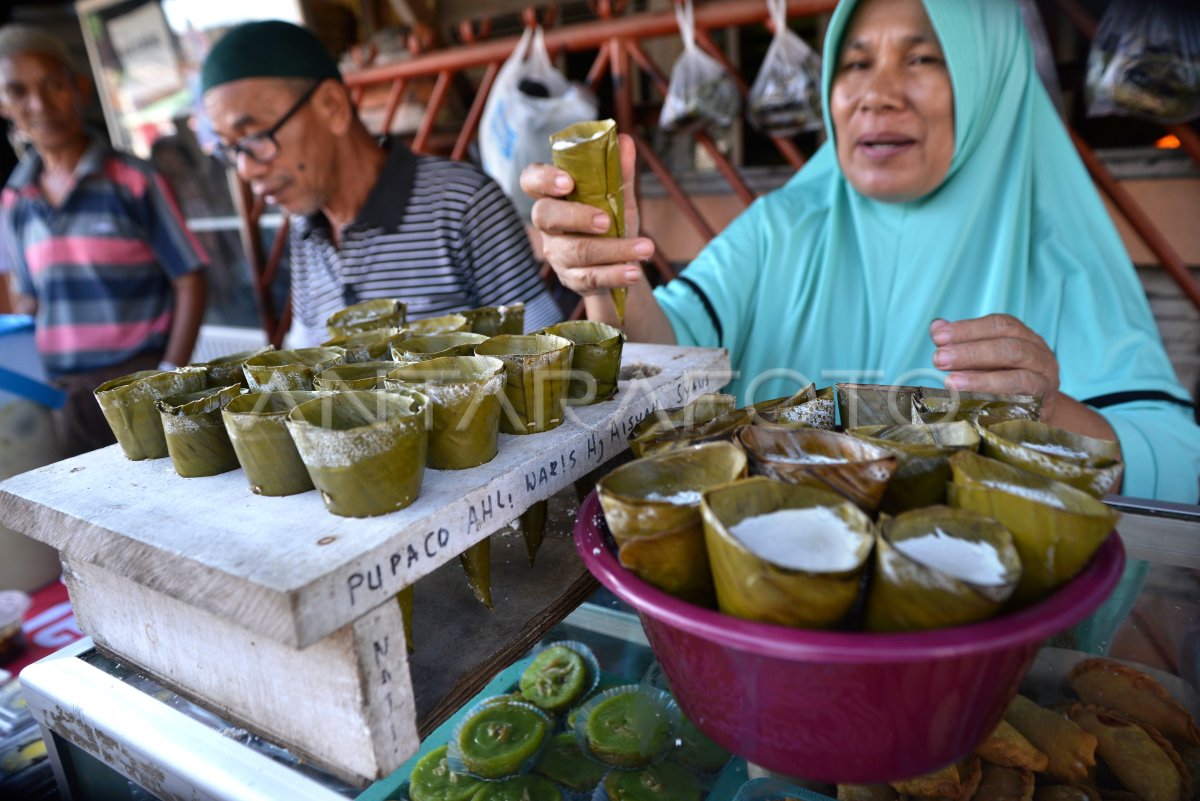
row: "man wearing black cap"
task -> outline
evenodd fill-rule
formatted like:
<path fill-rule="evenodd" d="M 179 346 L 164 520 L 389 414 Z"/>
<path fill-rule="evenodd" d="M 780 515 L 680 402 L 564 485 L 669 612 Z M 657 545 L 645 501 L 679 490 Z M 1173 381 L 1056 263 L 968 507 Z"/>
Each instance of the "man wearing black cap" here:
<path fill-rule="evenodd" d="M 301 345 L 314 345 L 326 339 L 325 319 L 344 306 L 366 299 L 392 297 L 407 301 L 410 320 L 476 307 L 525 301 L 526 328 L 533 331 L 562 318 L 539 277 L 525 231 L 509 200 L 490 178 L 470 164 L 414 154 L 396 137 L 379 142 L 359 120 L 334 61 L 312 33 L 290 23 L 270 21 L 245 24 L 228 32 L 213 48 L 202 69 L 205 109 L 220 140 L 219 155 L 262 196 L 294 215 L 290 242 L 294 330 Z"/>

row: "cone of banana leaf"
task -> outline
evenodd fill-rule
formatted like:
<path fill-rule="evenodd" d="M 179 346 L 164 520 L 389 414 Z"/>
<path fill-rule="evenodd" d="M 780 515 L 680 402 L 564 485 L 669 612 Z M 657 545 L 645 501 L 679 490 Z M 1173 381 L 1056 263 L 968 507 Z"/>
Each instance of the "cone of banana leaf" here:
<path fill-rule="evenodd" d="M 603 212 L 608 216 L 610 223 L 603 236 L 620 238 L 625 236 L 624 189 L 616 122 L 609 120 L 578 122 L 550 136 L 550 141 L 553 164 L 572 176 L 574 186 L 567 200 L 586 204 Z M 611 295 L 620 327 L 624 325 L 627 288 L 611 289 Z"/>
<path fill-rule="evenodd" d="M 470 323 L 465 315 L 457 313 L 447 314 L 410 321 L 407 325 L 414 337 L 451 333 L 470 333 Z"/>
<path fill-rule="evenodd" d="M 1022 563 L 1023 573 L 1012 602 L 1022 606 L 1037 600 L 1073 577 L 1082 569 L 1112 530 L 1120 515 L 1083 491 L 1004 463 L 964 450 L 950 458 L 953 480 L 948 492 L 949 504 L 994 518 L 1011 532 Z"/>
<path fill-rule="evenodd" d="M 1041 398 L 1030 395 L 1007 395 L 973 392 L 966 392 L 932 388 L 920 388 L 912 403 L 912 422 L 952 422 L 958 420 L 974 420 L 982 416 L 998 419 L 1019 419 L 1038 420 L 1041 407 Z"/>
<path fill-rule="evenodd" d="M 432 412 L 427 465 L 433 469 L 452 470 L 471 468 L 490 461 L 497 454 L 502 395 L 506 380 L 503 362 L 496 358 L 484 356 L 438 357 L 393 368 L 383 383 L 386 389 L 411 388 L 429 397 Z"/>
<path fill-rule="evenodd" d="M 242 388 L 238 383 L 227 387 L 208 388 L 195 392 L 159 399 L 155 404 L 160 414 L 168 450 L 175 471 L 183 478 L 212 476 L 238 468 L 238 460 L 224 425 L 221 413 L 224 406 L 241 393 Z"/>
<path fill-rule="evenodd" d="M 298 405 L 318 398 L 327 397 L 329 393 L 310 391 L 282 391 L 262 393 L 249 393 L 232 399 L 222 410 L 222 417 L 232 445 L 253 493 L 268 496 L 285 496 L 310 491 L 314 486 L 286 424 L 287 415 Z"/>
<path fill-rule="evenodd" d="M 755 404 L 749 408 L 754 412 L 755 422 L 764 421 L 791 427 L 803 427 L 830 430 L 835 429 L 836 413 L 836 406 L 833 386 L 818 390 L 811 384 L 791 397 Z"/>
<path fill-rule="evenodd" d="M 519 525 L 526 548 L 527 555 L 531 568 L 534 564 L 536 556 L 542 544 L 544 538 L 548 506 L 548 501 L 536 501 L 524 512 L 519 516 Z"/>
<path fill-rule="evenodd" d="M 408 363 L 443 357 L 462 356 L 473 356 L 475 347 L 489 339 L 485 335 L 468 332 L 456 332 L 451 333 L 415 336 L 393 344 L 391 351 L 392 359 L 399 363 Z"/>
<path fill-rule="evenodd" d="M 315 376 L 328 369 L 345 363 L 345 351 L 338 347 L 319 347 L 265 352 L 249 359 L 243 365 L 248 387 L 253 392 L 282 391 L 313 391 Z"/>
<path fill-rule="evenodd" d="M 428 437 L 425 421 L 428 398 L 408 389 L 393 391 L 370 390 L 339 392 L 298 405 L 289 413 L 286 423 L 304 463 L 328 510 L 338 516 L 361 517 L 381 515 L 407 507 L 417 498 L 425 468 Z"/>
<path fill-rule="evenodd" d="M 999 422 L 986 422 L 980 419 L 977 423 L 982 440 L 980 451 L 983 455 L 1067 484 L 1098 498 L 1119 489 L 1123 472 L 1118 442 L 1084 436 L 1032 420 L 1011 420 Z"/>
<path fill-rule="evenodd" d="M 922 389 L 917 386 L 837 383 L 835 387 L 839 418 L 842 425 L 846 429 L 866 426 L 903 424 L 911 422 L 913 401 Z"/>
<path fill-rule="evenodd" d="M 414 592 L 414 584 L 410 584 L 397 593 L 396 598 L 401 611 L 403 628 L 407 649 L 410 654 L 415 650 L 413 636 L 414 631 L 413 620 Z"/>
<path fill-rule="evenodd" d="M 389 327 L 368 330 L 334 337 L 322 343 L 321 347 L 339 347 L 345 350 L 345 363 L 357 363 L 391 359 L 392 346 L 412 336 L 410 329 Z"/>
<path fill-rule="evenodd" d="M 539 433 L 553 429 L 562 424 L 564 403 L 569 385 L 573 343 L 565 338 L 551 335 L 538 334 L 534 335 L 498 335 L 475 347 L 476 356 L 495 356 L 504 362 L 506 375 L 505 395 L 506 399 L 500 420 L 500 431 L 511 434 L 526 434 Z"/>
<path fill-rule="evenodd" d="M 791 484 L 764 477 L 756 477 L 719 486 L 704 492 L 701 506 L 704 534 L 720 611 L 739 618 L 807 628 L 833 628 L 844 618 L 858 596 L 860 580 L 875 541 L 874 525 L 861 510 L 841 496 L 826 489 Z"/>
<path fill-rule="evenodd" d="M 1021 575 L 1021 561 L 1010 532 L 995 520 L 967 510 L 941 506 L 932 506 L 891 517 L 881 516 L 875 550 L 875 569 L 867 592 L 866 627 L 868 631 L 887 632 L 912 631 L 960 625 L 985 619 L 997 613 L 1015 590 Z"/>
<path fill-rule="evenodd" d="M 322 371 L 314 379 L 314 390 L 321 391 L 367 390 L 384 388 L 385 379 L 388 374 L 397 368 L 397 363 L 392 361 L 365 361 L 339 365 Z"/>
<path fill-rule="evenodd" d="M 951 476 L 948 458 L 960 450 L 977 450 L 980 442 L 979 434 L 969 422 L 960 421 L 952 423 L 910 424 L 864 427 L 848 430 L 847 434 L 887 450 L 897 458 L 897 466 L 889 481 L 879 508 L 881 512 L 894 515 L 907 510 L 946 503 L 947 486 Z"/>
<path fill-rule="evenodd" d="M 469 587 L 477 599 L 489 609 L 493 609 L 490 581 L 490 537 L 485 537 L 477 543 L 466 549 L 460 556 L 460 563 L 466 575 Z"/>
<path fill-rule="evenodd" d="M 620 562 L 644 580 L 672 595 L 702 605 L 712 605 L 713 587 L 699 511 L 700 497 L 704 490 L 744 477 L 747 469 L 746 455 L 730 442 L 716 442 L 652 455 L 618 467 L 598 482 L 597 490 L 608 526 L 617 544 Z"/>
<path fill-rule="evenodd" d="M 736 411 L 737 404 L 735 395 L 716 393 L 708 393 L 700 396 L 685 406 L 653 411 L 639 422 L 629 434 L 630 448 L 636 458 L 678 447 L 688 447 L 688 440 L 696 434 L 697 429 L 718 418 Z"/>
<path fill-rule="evenodd" d="M 206 374 L 206 387 L 213 388 L 239 384 L 243 387 L 248 387 L 247 379 L 242 366 L 248 359 L 274 349 L 274 345 L 263 348 L 245 351 L 189 366 L 205 368 Z"/>
<path fill-rule="evenodd" d="M 185 367 L 174 371 L 141 371 L 105 382 L 93 392 L 126 458 L 134 461 L 167 457 L 168 451 L 161 416 L 155 404 L 158 399 L 200 391 L 206 385 L 206 369 L 198 367 Z"/>
<path fill-rule="evenodd" d="M 616 393 L 621 364 L 621 357 L 625 336 L 620 330 L 601 322 L 581 320 L 564 322 L 545 328 L 541 333 L 564 337 L 574 343 L 571 369 L 573 373 L 568 389 L 570 401 L 574 404 L 587 405 L 608 400 Z"/>
<path fill-rule="evenodd" d="M 331 315 L 325 323 L 329 336 L 336 337 L 373 329 L 382 328 L 396 329 L 405 327 L 406 321 L 406 303 L 395 299 L 373 299 L 351 305 Z"/>
<path fill-rule="evenodd" d="M 870 514 L 878 508 L 897 465 L 897 458 L 886 449 L 841 433 L 807 428 L 793 428 L 766 423 L 743 427 L 738 434 L 738 442 L 746 450 L 753 474 L 766 476 L 791 483 L 831 490 L 851 500 Z"/>
<path fill-rule="evenodd" d="M 467 317 L 470 332 L 484 335 L 488 337 L 504 334 L 510 334 L 519 335 L 524 333 L 524 315 L 525 309 L 523 301 L 506 305 L 482 307 L 462 312 L 463 316 Z"/>

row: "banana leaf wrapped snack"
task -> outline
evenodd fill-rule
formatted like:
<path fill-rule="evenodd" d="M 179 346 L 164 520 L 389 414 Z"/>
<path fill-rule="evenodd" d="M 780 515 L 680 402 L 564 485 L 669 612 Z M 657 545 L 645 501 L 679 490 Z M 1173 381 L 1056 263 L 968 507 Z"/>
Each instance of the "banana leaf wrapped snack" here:
<path fill-rule="evenodd" d="M 871 631 L 910 631 L 946 627 L 982 620 L 998 612 L 1015 589 L 1021 574 L 1021 562 L 1010 533 L 994 520 L 966 510 L 935 506 L 881 519 L 875 551 L 875 570 L 867 593 L 866 628 Z"/>
<path fill-rule="evenodd" d="M 1067 484 L 1098 498 L 1119 489 L 1124 467 L 1120 460 L 1120 447 L 1117 442 L 1089 437 L 1030 420 L 1010 420 L 988 424 L 980 420 L 981 451 L 983 455 Z"/>
<path fill-rule="evenodd" d="M 541 333 L 563 337 L 574 343 L 571 368 L 573 372 L 568 389 L 569 399 L 588 405 L 610 399 L 616 393 L 621 363 L 621 357 L 625 336 L 619 329 L 600 322 L 581 320 L 563 322 L 546 328 Z M 590 376 L 593 381 L 589 382 L 585 376 Z"/>
<path fill-rule="evenodd" d="M 351 305 L 331 315 L 326 322 L 327 331 L 332 338 L 378 328 L 403 328 L 406 322 L 406 303 L 395 299 L 374 299 Z"/>
<path fill-rule="evenodd" d="M 314 390 L 314 377 L 327 369 L 345 363 L 345 350 L 335 347 L 321 347 L 290 350 L 270 351 L 248 359 L 243 366 L 250 390 L 254 392 L 300 390 Z"/>
<path fill-rule="evenodd" d="M 919 388 L 912 402 L 912 422 L 952 422 L 958 420 L 974 420 L 981 417 L 1010 420 L 1019 419 L 1038 420 L 1041 408 L 1041 398 L 1030 395 L 1008 395 L 973 392 L 964 392 L 930 388 Z"/>
<path fill-rule="evenodd" d="M 393 360 L 399 363 L 408 363 L 442 357 L 459 356 L 472 356 L 476 346 L 486 341 L 488 336 L 467 332 L 448 333 L 417 336 L 392 344 L 391 352 Z"/>
<path fill-rule="evenodd" d="M 301 493 L 313 489 L 313 483 L 286 425 L 287 415 L 298 405 L 330 394 L 312 391 L 282 391 L 262 393 L 249 393 L 232 399 L 222 410 L 222 417 L 233 448 L 244 471 L 252 493 L 269 496 L 283 496 Z"/>
<path fill-rule="evenodd" d="M 952 506 L 971 510 L 993 518 L 1010 530 L 1021 559 L 1023 574 L 1012 600 L 1021 606 L 1040 598 L 1077 574 L 1085 565 L 1113 529 L 1120 515 L 1088 494 L 1067 485 L 967 451 L 954 454 L 950 461 L 953 476 L 948 495 Z"/>
<path fill-rule="evenodd" d="M 960 449 L 974 451 L 979 448 L 980 438 L 975 428 L 965 420 L 951 423 L 913 424 L 862 427 L 846 431 L 849 435 L 885 449 L 897 458 L 897 466 L 889 481 L 879 508 L 881 512 L 894 515 L 907 510 L 946 503 L 947 485 L 951 476 L 949 458 Z"/>
<path fill-rule="evenodd" d="M 206 372 L 206 387 L 211 388 L 228 386 L 234 384 L 239 384 L 244 387 L 248 386 L 243 366 L 248 359 L 274 349 L 274 345 L 262 348 L 245 351 L 217 358 L 206 362 L 188 365 L 194 367 L 203 367 Z"/>
<path fill-rule="evenodd" d="M 93 392 L 126 458 L 134 461 L 167 457 L 168 451 L 160 414 L 155 404 L 161 398 L 195 392 L 205 388 L 206 372 L 204 368 L 186 367 L 173 371 L 141 371 L 103 383 Z"/>
<path fill-rule="evenodd" d="M 620 238 L 625 236 L 624 191 L 616 122 L 610 119 L 576 123 L 550 136 L 553 165 L 570 174 L 575 186 L 566 200 L 587 204 L 607 214 L 611 222 L 604 236 Z M 624 325 L 627 288 L 611 289 L 611 295 L 620 327 Z"/>
<path fill-rule="evenodd" d="M 738 432 L 738 441 L 747 452 L 753 473 L 800 485 L 832 490 L 849 499 L 868 512 L 873 512 L 878 508 L 897 463 L 896 457 L 882 448 L 844 434 L 816 429 L 791 428 L 770 424 L 747 426 Z"/>
<path fill-rule="evenodd" d="M 322 343 L 321 347 L 341 347 L 345 352 L 345 362 L 350 363 L 390 359 L 393 345 L 411 336 L 411 331 L 406 328 L 385 327 L 336 336 Z"/>
<path fill-rule="evenodd" d="M 362 361 L 335 366 L 321 372 L 314 379 L 314 390 L 321 391 L 366 390 L 383 388 L 385 377 L 397 367 L 397 363 L 390 361 Z"/>
<path fill-rule="evenodd" d="M 216 475 L 237 468 L 238 461 L 223 423 L 221 413 L 223 407 L 241 393 L 241 386 L 237 384 L 225 387 L 206 389 L 196 392 L 159 399 L 155 404 L 161 415 L 167 447 L 175 470 L 182 477 L 198 477 Z"/>
<path fill-rule="evenodd" d="M 490 580 L 490 537 L 486 537 L 468 548 L 460 556 L 460 563 L 466 575 L 469 587 L 477 599 L 489 609 L 493 608 Z"/>
<path fill-rule="evenodd" d="M 500 335 L 489 339 L 475 348 L 476 355 L 497 357 L 504 362 L 506 375 L 505 393 L 508 405 L 500 419 L 501 432 L 512 434 L 532 434 L 551 430 L 561 424 L 564 416 L 563 407 L 569 383 L 573 344 L 570 340 L 555 335 Z"/>
<path fill-rule="evenodd" d="M 470 332 L 484 335 L 488 337 L 504 334 L 510 334 L 519 335 L 524 333 L 524 313 L 525 309 L 523 301 L 506 305 L 482 307 L 462 312 L 463 316 L 467 318 Z"/>
<path fill-rule="evenodd" d="M 419 393 L 404 391 L 346 391 L 302 403 L 288 414 L 287 425 L 312 479 L 330 512 L 341 516 L 364 517 L 385 514 L 408 506 L 417 498 L 425 468 L 428 436 L 424 422 L 428 399 Z"/>
<path fill-rule="evenodd" d="M 452 313 L 410 321 L 407 326 L 414 337 L 449 333 L 470 332 L 470 325 L 468 319 L 462 314 Z"/>
<path fill-rule="evenodd" d="M 870 426 L 900 425 L 912 422 L 913 401 L 922 389 L 916 386 L 839 383 L 835 385 L 838 412 L 841 423 L 846 429 Z"/>
<path fill-rule="evenodd" d="M 759 403 L 749 407 L 755 414 L 755 422 L 765 421 L 781 425 L 831 430 L 835 429 L 836 405 L 833 386 L 818 390 L 811 384 L 792 396 Z"/>
<path fill-rule="evenodd" d="M 705 491 L 701 505 L 704 533 L 720 611 L 738 618 L 809 628 L 829 628 L 838 624 L 857 599 L 861 576 L 875 541 L 874 525 L 858 507 L 829 490 L 791 484 L 758 476 Z"/>
<path fill-rule="evenodd" d="M 629 435 L 630 447 L 635 457 L 642 457 L 662 452 L 688 447 L 710 441 L 731 440 L 737 428 L 749 422 L 749 414 L 736 408 L 736 397 L 728 394 L 712 393 L 702 395 L 683 407 L 654 411 L 637 424 Z"/>
<path fill-rule="evenodd" d="M 733 443 L 719 442 L 668 452 L 635 461 L 614 470 L 596 485 L 607 523 L 618 545 L 620 562 L 649 583 L 675 596 L 700 604 L 712 603 L 713 585 L 700 514 L 700 497 L 704 490 L 743 477 L 746 472 L 746 455 Z"/>

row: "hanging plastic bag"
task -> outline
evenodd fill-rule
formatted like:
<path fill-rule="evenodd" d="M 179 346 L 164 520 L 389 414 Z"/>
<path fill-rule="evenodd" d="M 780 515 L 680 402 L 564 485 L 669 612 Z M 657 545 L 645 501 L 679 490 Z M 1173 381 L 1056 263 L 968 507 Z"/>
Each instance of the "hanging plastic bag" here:
<path fill-rule="evenodd" d="M 685 0 L 683 4 L 675 6 L 675 12 L 685 50 L 673 65 L 667 94 L 660 113 L 660 128 L 669 133 L 703 128 L 713 125 L 720 127 L 729 126 L 739 113 L 740 99 L 732 78 L 720 63 L 700 50 L 695 43 L 694 13 L 691 0 Z"/>
<path fill-rule="evenodd" d="M 768 9 L 775 28 L 774 36 L 749 94 L 747 114 L 749 121 L 762 133 L 774 136 L 789 136 L 805 131 L 819 130 L 823 125 L 821 106 L 821 58 L 787 27 L 786 8 L 787 0 L 767 0 Z"/>
<path fill-rule="evenodd" d="M 538 27 L 526 29 L 513 53 L 498 72 L 480 120 L 479 145 L 483 169 L 493 178 L 511 199 L 523 219 L 529 220 L 534 201 L 519 188 L 519 175 L 527 165 L 535 162 L 550 163 L 552 158 L 549 143 L 549 135 L 575 122 L 595 120 L 597 108 L 596 99 L 586 88 L 569 82 L 552 64 L 546 48 L 542 28 Z"/>
<path fill-rule="evenodd" d="M 1114 0 L 1101 19 L 1089 53 L 1087 75 L 1088 116 L 1119 115 L 1132 116 L 1167 124 L 1183 122 L 1200 116 L 1200 7 L 1190 0 L 1161 1 L 1149 4 L 1134 0 Z"/>
<path fill-rule="evenodd" d="M 1035 66 L 1042 83 L 1061 118 L 1066 118 L 1065 108 L 1057 73 L 1056 63 L 1046 30 L 1035 0 L 1020 0 L 1019 4 L 1024 24 L 1032 44 L 1035 60 Z"/>

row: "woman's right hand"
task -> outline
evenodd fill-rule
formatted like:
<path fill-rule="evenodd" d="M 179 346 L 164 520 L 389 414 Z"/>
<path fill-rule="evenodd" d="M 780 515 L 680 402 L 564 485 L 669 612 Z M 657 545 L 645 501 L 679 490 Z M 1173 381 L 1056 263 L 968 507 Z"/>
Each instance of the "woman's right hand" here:
<path fill-rule="evenodd" d="M 607 215 L 588 205 L 563 200 L 573 189 L 572 179 L 566 172 L 548 164 L 531 164 L 523 170 L 520 179 L 521 188 L 536 201 L 532 210 L 532 222 L 543 238 L 543 255 L 565 287 L 583 296 L 606 294 L 610 289 L 633 286 L 642 278 L 642 269 L 638 263 L 654 255 L 655 245 L 650 239 L 638 236 L 639 216 L 633 188 L 636 165 L 636 151 L 632 138 L 622 133 L 619 138 L 622 167 L 627 237 L 621 238 L 603 236 L 609 229 L 610 221 Z"/>

